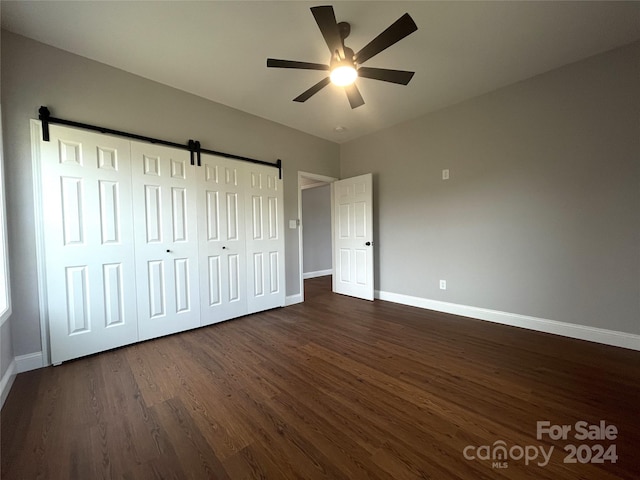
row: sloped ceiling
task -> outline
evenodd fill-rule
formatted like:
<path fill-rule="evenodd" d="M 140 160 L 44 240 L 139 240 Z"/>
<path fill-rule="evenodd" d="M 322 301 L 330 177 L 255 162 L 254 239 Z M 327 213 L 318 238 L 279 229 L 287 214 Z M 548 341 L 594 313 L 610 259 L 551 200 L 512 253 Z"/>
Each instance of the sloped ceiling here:
<path fill-rule="evenodd" d="M 368 61 L 366 66 L 416 71 L 408 87 L 365 79 L 357 80 L 366 104 L 352 111 L 341 88 L 330 85 L 305 103 L 296 103 L 291 100 L 324 77 L 324 72 L 266 68 L 266 57 L 328 63 L 329 53 L 309 9 L 323 2 L 222 1 L 40 2 L 2 0 L 2 28 L 121 69 L 335 142 L 341 143 L 584 58 L 640 39 L 640 2 L 463 2 L 341 1 L 333 3 L 337 20 L 350 22 L 352 29 L 346 44 L 357 51 L 407 11 L 414 19 L 420 30 Z"/>

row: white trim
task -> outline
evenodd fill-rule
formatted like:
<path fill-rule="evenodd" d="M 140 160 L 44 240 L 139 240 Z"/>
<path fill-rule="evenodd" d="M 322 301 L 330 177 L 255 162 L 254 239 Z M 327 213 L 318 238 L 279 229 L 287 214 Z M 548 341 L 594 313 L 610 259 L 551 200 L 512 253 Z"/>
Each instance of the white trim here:
<path fill-rule="evenodd" d="M 314 278 L 319 277 L 325 276 L 332 275 L 333 271 L 332 269 L 327 269 L 325 270 L 315 271 L 311 272 L 307 272 L 303 274 L 303 278 L 306 279 Z"/>
<path fill-rule="evenodd" d="M 303 298 L 301 294 L 294 294 L 296 295 L 287 296 L 285 300 L 285 306 L 288 306 L 304 302 Z"/>
<path fill-rule="evenodd" d="M 10 264 L 8 246 L 7 215 L 6 202 L 6 181 L 4 171 L 3 140 L 2 123 L 2 110 L 0 105 L 0 237 L 0 276 L 0 289 L 4 295 L 0 301 L 0 328 L 8 320 L 12 312 L 10 272 Z"/>
<path fill-rule="evenodd" d="M 0 409 L 1 409 L 9 393 L 16 376 L 16 362 L 14 358 L 0 381 Z"/>
<path fill-rule="evenodd" d="M 38 295 L 40 319 L 40 328 L 43 366 L 50 365 L 49 356 L 49 336 L 48 313 L 45 262 L 45 250 L 43 213 L 41 173 L 40 144 L 42 136 L 42 129 L 41 124 L 38 120 L 32 119 L 31 124 L 32 173 L 33 179 L 35 232 L 36 246 L 36 260 L 38 284 Z"/>
<path fill-rule="evenodd" d="M 451 303 L 394 293 L 376 290 L 375 295 L 378 299 L 431 310 L 493 322 L 501 324 L 519 327 L 557 335 L 640 351 L 640 335 L 581 325 L 534 317 L 470 306 Z"/>
<path fill-rule="evenodd" d="M 16 369 L 16 373 L 22 373 L 41 368 L 45 366 L 43 362 L 43 352 L 35 352 L 33 353 L 19 356 L 15 357 Z"/>
<path fill-rule="evenodd" d="M 300 186 L 301 190 L 305 190 L 319 187 L 324 186 L 328 183 L 324 181 L 317 181 L 316 183 L 303 185 Z"/>

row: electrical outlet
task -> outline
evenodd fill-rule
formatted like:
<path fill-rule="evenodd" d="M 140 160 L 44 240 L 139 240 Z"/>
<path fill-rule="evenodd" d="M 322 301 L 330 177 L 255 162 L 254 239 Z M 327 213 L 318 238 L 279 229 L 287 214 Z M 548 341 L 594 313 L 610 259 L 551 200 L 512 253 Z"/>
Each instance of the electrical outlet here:
<path fill-rule="evenodd" d="M 442 172 L 442 179 L 444 180 L 448 180 L 449 178 L 449 169 L 443 169 Z"/>
<path fill-rule="evenodd" d="M 439 285 L 441 290 L 446 290 L 447 286 L 446 284 L 446 280 L 440 280 Z"/>

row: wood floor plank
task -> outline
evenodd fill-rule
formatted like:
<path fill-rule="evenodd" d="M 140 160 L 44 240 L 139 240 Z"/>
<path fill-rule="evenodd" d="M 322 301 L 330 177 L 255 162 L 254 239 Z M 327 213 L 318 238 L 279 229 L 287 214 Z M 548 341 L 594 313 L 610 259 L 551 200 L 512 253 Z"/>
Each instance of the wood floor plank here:
<path fill-rule="evenodd" d="M 231 457 L 224 460 L 224 466 L 230 478 L 237 480 L 272 479 L 279 479 L 296 478 L 295 475 L 285 475 L 282 469 L 283 465 L 278 465 L 268 457 L 260 446 L 250 445 L 241 450 Z"/>
<path fill-rule="evenodd" d="M 300 476 L 300 472 L 306 472 L 307 478 L 334 479 L 346 479 L 350 478 L 339 468 L 339 463 L 326 457 L 318 447 L 308 439 L 301 425 L 293 424 L 284 420 L 271 406 L 245 392 L 239 392 L 234 401 L 237 407 L 244 412 L 244 419 L 252 428 L 256 434 L 256 442 L 262 444 L 266 456 L 275 463 L 281 466 L 286 478 L 295 478 Z"/>
<path fill-rule="evenodd" d="M 186 347 L 180 358 L 180 365 L 174 365 L 176 381 L 181 385 L 179 395 L 183 402 L 191 409 L 191 413 L 198 425 L 201 425 L 201 431 L 218 456 L 222 460 L 235 455 L 253 442 L 254 433 L 243 422 L 243 412 L 235 408 L 233 401 L 229 401 L 236 391 L 235 383 L 230 379 L 231 369 L 227 372 L 218 363 L 207 346 L 197 347 L 204 342 L 192 342 L 187 339 L 181 339 L 181 346 Z"/>
<path fill-rule="evenodd" d="M 55 372 L 49 377 L 41 375 L 42 383 L 37 396 L 39 403 L 38 408 L 34 408 L 28 428 L 28 433 L 24 444 L 28 446 L 30 456 L 21 455 L 18 459 L 22 478 L 42 479 L 47 478 L 60 478 L 62 475 L 56 475 L 56 469 L 62 466 L 58 464 L 60 457 L 59 447 L 63 452 L 67 450 L 66 445 L 57 444 L 60 436 L 60 428 L 65 426 L 60 422 L 60 398 L 65 386 L 70 386 L 68 381 L 64 381 L 64 377 Z"/>
<path fill-rule="evenodd" d="M 205 478 L 214 478 L 222 480 L 230 479 L 220 460 L 202 434 L 198 426 L 185 407 L 177 397 L 154 406 L 153 409 L 166 432 L 175 450 L 183 471 L 188 472 L 189 477 L 194 479 Z"/>
<path fill-rule="evenodd" d="M 304 428 L 305 436 L 328 458 L 339 460 L 338 468 L 349 478 L 376 479 L 393 479 L 390 475 L 385 474 L 372 467 L 370 460 L 370 454 L 349 436 L 348 432 L 329 423 L 324 418 L 305 406 L 291 395 L 283 395 L 275 398 L 271 405 L 275 412 L 287 422 L 299 424 Z"/>
<path fill-rule="evenodd" d="M 137 385 L 146 405 L 151 407 L 157 403 L 161 403 L 175 396 L 175 384 L 168 380 L 168 370 L 169 366 L 165 359 L 164 349 L 163 346 L 167 344 L 167 338 L 161 338 L 150 342 L 134 345 L 126 349 L 129 365 L 136 378 Z"/>
<path fill-rule="evenodd" d="M 25 405 L 21 402 L 14 401 L 5 403 L 0 414 L 1 429 L 0 434 L 0 472 L 6 471 L 9 466 L 19 461 L 24 455 L 21 451 L 24 445 L 27 445 L 27 437 L 32 431 L 30 426 L 35 410 L 32 405 Z M 21 391 L 27 399 L 38 398 L 41 381 L 42 369 L 18 375 L 14 382 L 13 391 Z"/>
<path fill-rule="evenodd" d="M 381 301 L 370 302 L 330 293 L 330 276 L 305 281 L 305 302 L 142 343 L 31 372 L 18 375 L 0 415 L 0 477 L 4 479 L 218 479 L 458 479 L 615 480 L 640 478 L 640 415 L 640 353 Z M 464 458 L 464 447 L 492 446 L 501 441 L 508 446 L 554 447 L 548 466 L 511 458 L 506 468 L 496 468 L 491 459 Z M 619 429 L 616 440 L 536 439 L 536 422 L 546 420 L 557 425 L 605 421 Z M 567 443 L 616 445 L 617 463 L 564 463 Z"/>

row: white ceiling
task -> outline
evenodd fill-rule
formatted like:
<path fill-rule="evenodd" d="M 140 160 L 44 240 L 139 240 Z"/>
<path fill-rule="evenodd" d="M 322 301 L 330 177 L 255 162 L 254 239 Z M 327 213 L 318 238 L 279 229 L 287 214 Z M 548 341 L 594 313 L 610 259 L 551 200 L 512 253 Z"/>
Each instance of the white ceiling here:
<path fill-rule="evenodd" d="M 39 2 L 2 0 L 2 28 L 267 119 L 340 143 L 624 44 L 640 39 L 640 2 L 530 2 L 332 1 L 338 21 L 351 22 L 351 34 L 345 43 L 356 52 L 407 11 L 418 25 L 418 31 L 368 61 L 366 66 L 416 71 L 408 87 L 366 79 L 356 82 L 367 104 L 352 111 L 342 88 L 330 85 L 303 104 L 291 100 L 324 77 L 325 72 L 266 68 L 266 57 L 328 64 L 328 50 L 308 8 L 329 2 L 217 1 L 126 1 Z M 347 127 L 343 133 L 334 131 L 336 126 Z"/>

